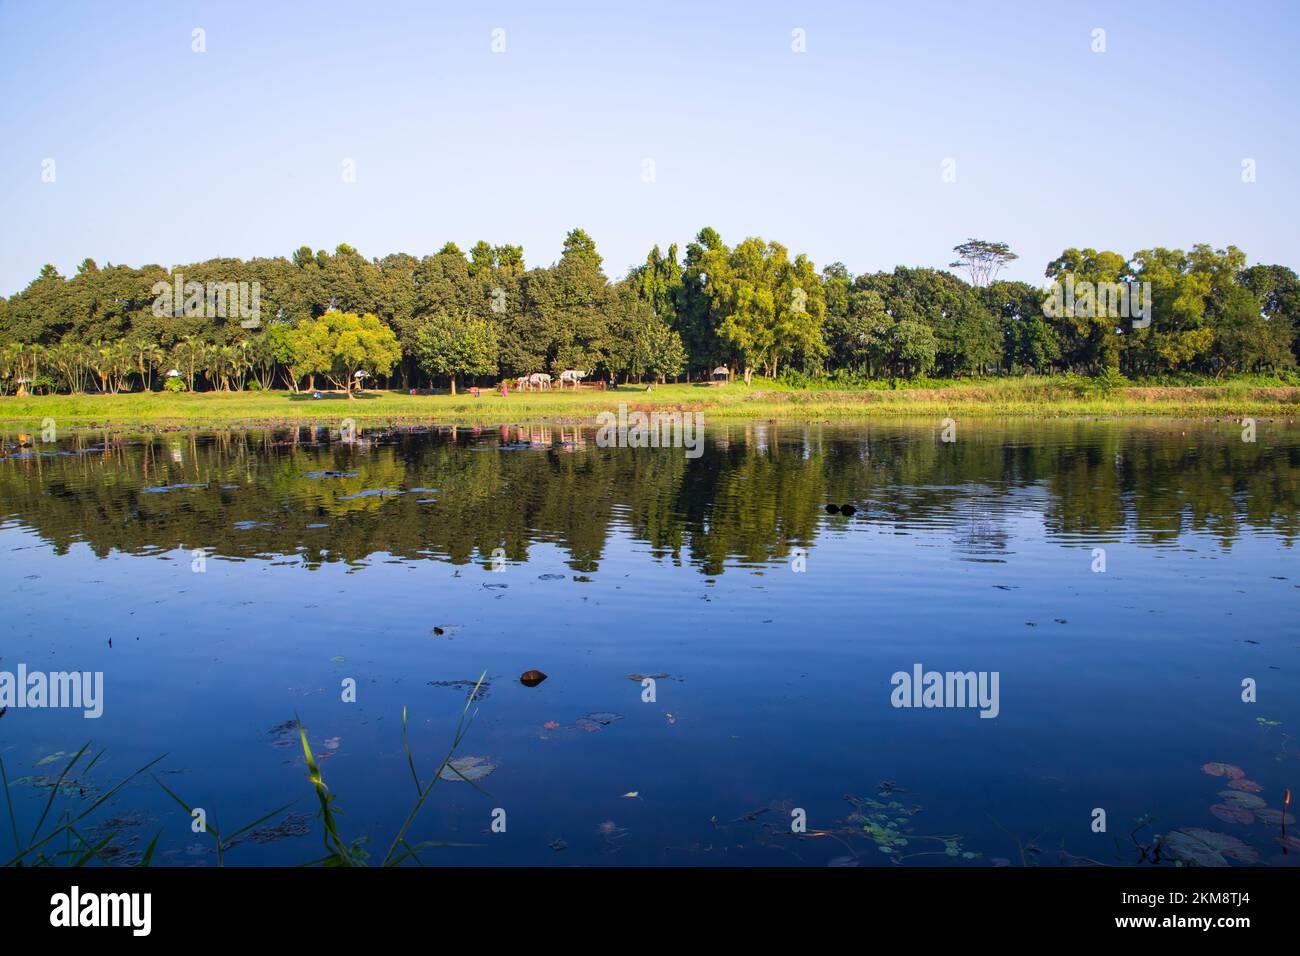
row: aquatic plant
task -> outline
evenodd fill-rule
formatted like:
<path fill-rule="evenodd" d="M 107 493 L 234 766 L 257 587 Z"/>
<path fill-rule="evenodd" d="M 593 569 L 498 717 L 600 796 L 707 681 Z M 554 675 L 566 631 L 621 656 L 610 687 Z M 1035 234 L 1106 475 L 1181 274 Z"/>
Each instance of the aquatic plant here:
<path fill-rule="evenodd" d="M 382 866 L 398 866 L 410 859 L 423 866 L 418 852 L 431 847 L 468 846 L 472 844 L 425 841 L 412 845 L 406 838 L 409 829 L 424 806 L 435 784 L 441 779 L 458 779 L 469 783 L 481 793 L 487 794 L 474 780 L 487 774 L 477 772 L 482 763 L 469 764 L 455 759 L 455 753 L 463 740 L 477 711 L 471 715 L 469 710 L 487 676 L 484 671 L 467 697 L 451 745 L 426 786 L 421 782 L 409 741 L 407 711 L 403 707 L 402 722 L 403 745 L 417 796 L 414 804 L 381 861 Z M 368 838 L 362 837 L 347 841 L 340 833 L 334 795 L 326 784 L 300 721 L 298 728 L 311 782 L 319 801 L 326 855 L 308 864 L 330 867 L 349 867 L 366 865 L 369 855 L 365 850 Z"/>
<path fill-rule="evenodd" d="M 106 863 L 111 862 L 106 851 L 118 834 L 117 828 L 93 843 L 78 830 L 77 826 L 130 782 L 163 759 L 165 755 L 159 756 L 132 773 L 93 801 L 90 806 L 74 816 L 66 810 L 58 818 L 62 822 L 45 835 L 41 835 L 57 797 L 69 794 L 68 786 L 76 786 L 79 793 L 82 789 L 71 772 L 91 748 L 88 741 L 72 757 L 54 780 L 38 780 L 36 785 L 48 787 L 50 792 L 39 819 L 26 842 L 20 836 L 17 815 L 13 805 L 7 773 L 0 757 L 0 783 L 3 787 L 16 854 L 3 866 L 51 866 L 65 864 L 80 867 L 96 859 Z M 137 865 L 148 866 L 152 860 L 161 831 L 151 841 Z M 105 753 L 102 749 L 78 773 L 85 777 Z M 62 834 L 64 840 L 62 849 L 53 849 L 51 843 Z"/>
<path fill-rule="evenodd" d="M 49 789 L 49 796 L 40 817 L 26 842 L 21 838 L 6 769 L 0 757 L 0 784 L 3 788 L 16 853 L 4 866 L 61 865 L 83 866 L 96 860 L 106 865 L 116 865 L 115 855 L 109 852 L 120 831 L 116 828 L 93 842 L 76 827 L 135 778 L 147 772 L 167 755 L 156 757 L 95 799 L 90 806 L 74 816 L 65 811 L 58 826 L 41 836 L 57 797 L 85 795 L 86 785 L 71 773 L 89 749 L 88 742 L 66 763 L 57 778 L 35 777 L 18 780 Z M 422 783 L 410 745 L 406 708 L 402 715 L 403 744 L 417 798 L 381 861 L 383 866 L 397 866 L 411 860 L 423 866 L 418 851 L 434 847 L 478 845 L 433 841 L 412 844 L 406 836 L 439 780 L 460 780 L 468 783 L 485 796 L 491 796 L 475 782 L 496 768 L 487 758 L 454 756 L 478 711 L 469 712 L 487 675 L 481 674 L 462 711 L 450 747 L 426 784 Z M 346 840 L 340 831 L 336 798 L 326 784 L 300 719 L 295 719 L 308 771 L 308 778 L 319 801 L 325 855 L 304 865 L 313 866 L 346 867 L 367 865 L 367 836 Z M 256 839 L 261 831 L 254 829 L 288 811 L 295 801 L 290 802 L 225 835 L 205 817 L 202 831 L 213 839 L 218 866 L 225 866 L 225 854 L 248 833 Z M 148 774 L 162 791 L 194 818 L 198 810 L 152 773 Z M 161 829 L 152 839 L 136 865 L 150 866 L 162 833 Z M 102 750 L 79 771 L 82 781 L 104 754 Z M 65 838 L 62 849 L 52 849 L 51 842 L 61 835 Z"/>

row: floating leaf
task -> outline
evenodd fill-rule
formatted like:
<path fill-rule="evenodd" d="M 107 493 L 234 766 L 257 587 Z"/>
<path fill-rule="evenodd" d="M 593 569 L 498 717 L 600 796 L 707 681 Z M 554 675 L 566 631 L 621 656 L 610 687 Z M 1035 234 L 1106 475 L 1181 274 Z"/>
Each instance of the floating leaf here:
<path fill-rule="evenodd" d="M 1261 808 L 1255 810 L 1254 814 L 1259 821 L 1266 824 L 1275 826 L 1282 825 L 1291 826 L 1295 824 L 1296 820 L 1295 815 L 1271 808 Z"/>
<path fill-rule="evenodd" d="M 1291 835 L 1275 837 L 1275 840 L 1279 845 L 1292 850 L 1300 851 L 1300 838 Z"/>
<path fill-rule="evenodd" d="M 334 656 L 330 658 L 331 662 L 338 663 L 344 662 L 345 658 L 342 656 Z"/>
<path fill-rule="evenodd" d="M 1253 794 L 1234 790 L 1225 790 L 1218 793 L 1225 803 L 1249 809 L 1263 808 L 1267 805 L 1265 800 Z"/>
<path fill-rule="evenodd" d="M 472 781 L 484 778 L 496 770 L 497 766 L 487 757 L 477 756 L 466 756 L 452 759 L 447 766 L 443 767 L 439 775 L 440 779 L 453 780 L 467 780 Z"/>
<path fill-rule="evenodd" d="M 1256 782 L 1243 777 L 1230 780 L 1228 784 L 1229 788 L 1236 790 L 1258 793 L 1263 791 L 1264 787 Z"/>
<path fill-rule="evenodd" d="M 1161 848 L 1177 861 L 1203 867 L 1226 867 L 1229 863 L 1218 851 L 1204 842 L 1182 831 L 1177 830 L 1167 833 L 1163 838 Z"/>
<path fill-rule="evenodd" d="M 595 722 L 603 726 L 608 725 L 616 721 L 623 719 L 622 715 L 606 712 L 587 713 L 583 719 Z"/>
<path fill-rule="evenodd" d="M 1258 852 L 1236 837 L 1226 834 L 1201 828 L 1184 828 L 1181 832 L 1205 844 L 1224 856 L 1242 863 L 1257 863 L 1259 858 Z"/>
<path fill-rule="evenodd" d="M 1222 821 L 1247 825 L 1253 824 L 1255 820 L 1254 814 L 1246 808 L 1224 804 L 1218 804 L 1210 807 L 1211 814 Z"/>
<path fill-rule="evenodd" d="M 1221 777 L 1238 778 L 1246 776 L 1244 771 L 1234 765 L 1218 762 L 1208 762 L 1201 767 L 1202 771 L 1212 776 Z"/>
<path fill-rule="evenodd" d="M 557 721 L 551 720 L 547 720 L 543 725 L 544 729 L 551 730 L 555 730 L 560 728 L 561 726 Z"/>
<path fill-rule="evenodd" d="M 63 751 L 58 751 L 41 758 L 36 762 L 35 766 L 39 767 L 51 764 L 71 755 Z"/>

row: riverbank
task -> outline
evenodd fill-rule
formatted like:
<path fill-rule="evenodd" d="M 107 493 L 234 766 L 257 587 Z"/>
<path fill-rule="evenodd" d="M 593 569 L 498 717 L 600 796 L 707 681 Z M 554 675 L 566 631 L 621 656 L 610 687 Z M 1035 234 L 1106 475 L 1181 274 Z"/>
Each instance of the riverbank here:
<path fill-rule="evenodd" d="M 695 385 L 624 386 L 617 389 L 510 393 L 507 398 L 487 389 L 476 399 L 470 393 L 414 395 L 395 391 L 369 391 L 350 400 L 342 393 L 323 393 L 319 400 L 305 393 L 243 391 L 182 394 L 59 395 L 0 398 L 0 427 L 37 428 L 48 418 L 61 428 L 140 427 L 161 429 L 224 426 L 269 426 L 336 422 L 348 418 L 367 425 L 559 423 L 591 423 L 601 411 L 618 409 L 620 402 L 637 409 L 703 412 L 707 418 L 806 421 L 933 417 L 1028 417 L 1051 418 L 1143 417 L 1185 418 L 1226 417 L 1286 418 L 1300 416 L 1300 388 L 1231 383 L 1212 386 L 1164 387 L 1122 387 L 1105 392 L 1074 381 L 1047 378 L 999 379 L 937 387 L 843 391 L 786 389 L 761 384 Z"/>

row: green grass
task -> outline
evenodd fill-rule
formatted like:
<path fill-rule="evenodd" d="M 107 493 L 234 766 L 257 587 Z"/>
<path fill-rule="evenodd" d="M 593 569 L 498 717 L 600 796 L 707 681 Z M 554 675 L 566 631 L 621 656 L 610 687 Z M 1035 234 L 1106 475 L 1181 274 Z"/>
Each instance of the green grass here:
<path fill-rule="evenodd" d="M 0 425 L 38 429 L 45 418 L 53 419 L 59 429 L 134 426 L 154 429 L 229 426 L 271 426 L 316 423 L 336 424 L 347 417 L 368 425 L 460 424 L 485 425 L 536 422 L 590 423 L 600 411 L 616 409 L 620 402 L 639 409 L 703 411 L 707 419 L 762 419 L 806 421 L 945 416 L 986 417 L 1288 417 L 1300 412 L 1300 387 L 1264 386 L 1248 381 L 1192 386 L 1125 386 L 1106 390 L 1081 379 L 1065 376 L 993 379 L 952 383 L 927 383 L 927 387 L 846 391 L 792 389 L 757 381 L 752 386 L 736 383 L 718 387 L 692 385 L 626 386 L 606 392 L 593 390 L 511 393 L 507 398 L 487 389 L 476 399 L 468 394 L 411 395 L 395 391 L 370 391 L 351 401 L 339 393 L 324 393 L 322 400 L 287 392 L 131 393 L 115 395 L 60 395 L 0 398 Z"/>

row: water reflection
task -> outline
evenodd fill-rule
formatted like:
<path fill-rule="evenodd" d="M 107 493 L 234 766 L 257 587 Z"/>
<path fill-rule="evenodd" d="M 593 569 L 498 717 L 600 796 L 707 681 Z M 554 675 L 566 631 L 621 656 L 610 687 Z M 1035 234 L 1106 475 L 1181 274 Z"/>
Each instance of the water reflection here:
<path fill-rule="evenodd" d="M 497 548 L 514 563 L 542 542 L 560 547 L 574 572 L 597 571 L 616 530 L 644 543 L 655 560 L 691 565 L 706 575 L 788 559 L 794 547 L 816 549 L 820 537 L 852 521 L 905 534 L 944 530 L 955 553 L 970 561 L 1001 561 L 1010 548 L 1009 522 L 1033 519 L 1047 540 L 1092 545 L 1131 536 L 1142 544 L 1168 544 L 1190 531 L 1207 533 L 1227 550 L 1246 530 L 1279 537 L 1290 547 L 1300 529 L 1300 430 L 1280 424 L 1262 426 L 1257 443 L 1245 443 L 1232 423 L 1055 423 L 965 426 L 957 443 L 945 444 L 934 426 L 710 425 L 704 456 L 691 461 L 678 449 L 613 449 L 598 447 L 595 430 L 574 425 L 375 431 L 347 443 L 326 429 L 168 434 L 145 440 L 82 432 L 55 445 L 8 440 L 0 467 L 2 517 L 34 530 L 61 552 L 82 541 L 96 553 L 151 554 L 184 546 L 235 559 L 292 557 L 313 568 L 329 562 L 363 563 L 374 554 L 462 563 L 489 561 Z M 824 513 L 826 502 L 852 502 L 859 508 L 852 519 Z"/>

